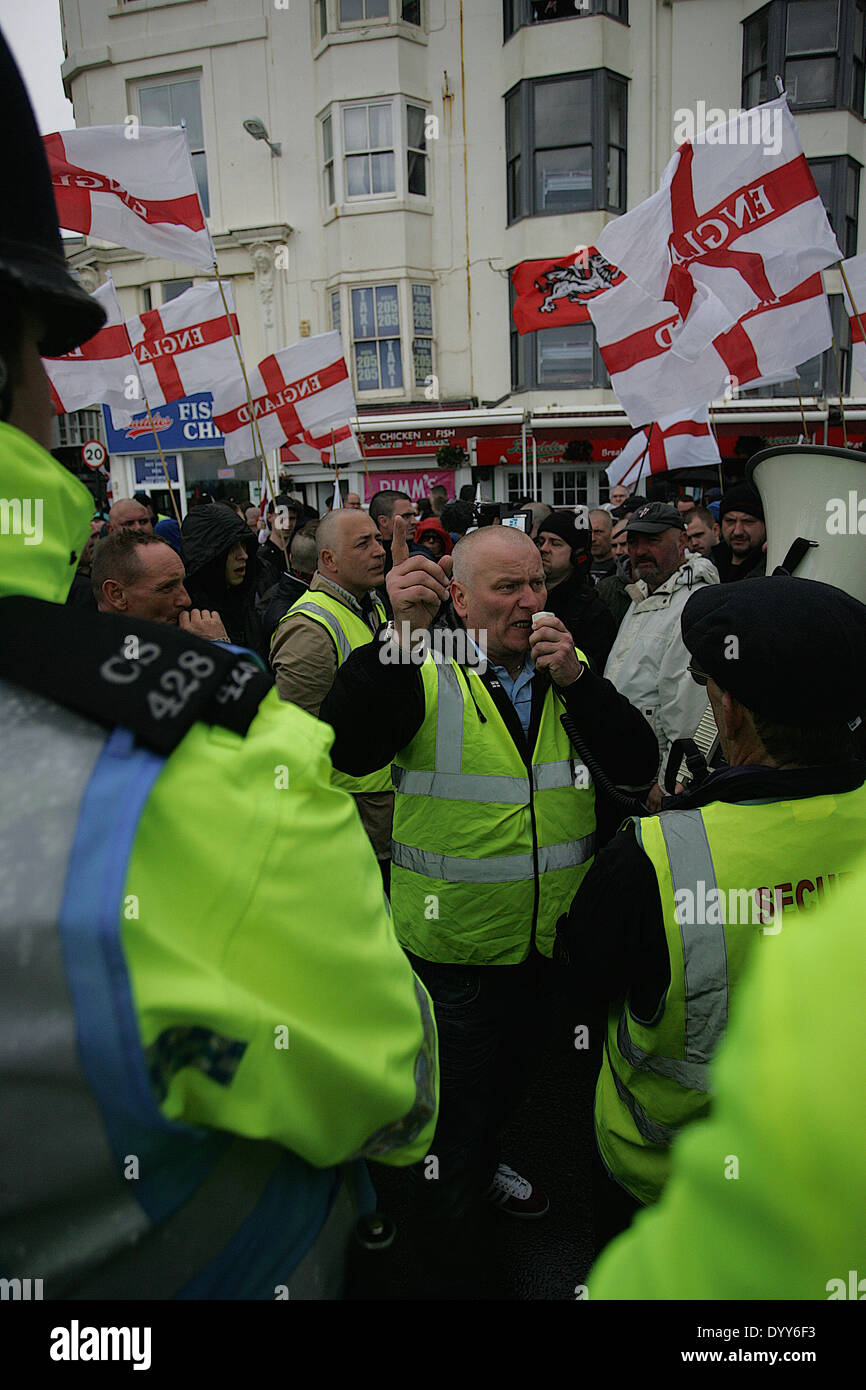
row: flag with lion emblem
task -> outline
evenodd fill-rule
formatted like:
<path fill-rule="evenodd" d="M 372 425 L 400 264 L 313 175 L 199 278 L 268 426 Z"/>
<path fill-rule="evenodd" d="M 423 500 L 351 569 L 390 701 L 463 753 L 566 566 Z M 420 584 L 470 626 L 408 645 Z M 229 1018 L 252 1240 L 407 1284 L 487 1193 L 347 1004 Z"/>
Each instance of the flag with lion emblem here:
<path fill-rule="evenodd" d="M 513 320 L 520 334 L 563 325 L 589 321 L 588 302 L 624 281 L 626 276 L 609 262 L 593 247 L 584 247 L 567 256 L 551 260 L 521 262 L 514 270 L 512 280 L 515 292 Z"/>

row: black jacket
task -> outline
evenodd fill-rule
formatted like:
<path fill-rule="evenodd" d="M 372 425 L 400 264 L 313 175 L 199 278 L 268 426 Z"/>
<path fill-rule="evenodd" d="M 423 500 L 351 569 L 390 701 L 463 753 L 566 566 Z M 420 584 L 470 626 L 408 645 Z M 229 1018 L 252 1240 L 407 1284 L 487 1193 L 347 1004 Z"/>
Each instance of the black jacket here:
<path fill-rule="evenodd" d="M 597 854 L 568 911 L 558 920 L 555 961 L 577 968 L 582 989 L 591 997 L 609 1002 L 628 995 L 634 1016 L 648 1022 L 655 1018 L 670 983 L 670 964 L 658 883 L 653 864 L 636 839 L 631 821 Z M 735 803 L 757 800 L 773 801 L 805 798 L 854 790 L 866 779 L 866 762 L 853 761 L 803 769 L 781 769 L 759 766 L 726 767 L 720 769 L 687 794 L 666 798 L 661 809 L 675 813 L 721 801 Z"/>
<path fill-rule="evenodd" d="M 710 552 L 710 559 L 717 569 L 722 583 L 727 583 L 749 578 L 762 577 L 766 572 L 766 554 L 762 547 L 753 548 L 742 563 L 736 565 L 732 563 L 733 553 L 727 542 L 719 542 Z"/>
<path fill-rule="evenodd" d="M 336 737 L 331 752 L 333 765 L 344 773 L 359 777 L 386 765 L 411 741 L 423 722 L 425 705 L 420 668 L 412 664 L 384 664 L 379 658 L 380 642 L 376 640 L 353 651 L 337 672 L 336 680 L 320 709 L 319 717 L 334 728 Z M 657 740 L 645 718 L 604 679 L 586 669 L 580 679 L 560 692 L 564 706 L 614 785 L 645 788 L 654 782 L 658 756 Z M 524 762 L 529 765 L 538 732 L 544 699 L 551 680 L 544 671 L 535 672 L 528 741 L 513 705 L 489 666 L 482 677 Z"/>
<path fill-rule="evenodd" d="M 261 625 L 261 639 L 263 648 L 269 653 L 274 632 L 284 616 L 297 600 L 309 591 L 309 583 L 285 571 L 277 583 L 261 595 L 257 602 L 256 607 Z"/>
<path fill-rule="evenodd" d="M 279 548 L 269 537 L 258 549 L 256 553 L 256 588 L 257 596 L 260 600 L 265 593 L 279 583 L 280 579 L 288 573 L 286 558 L 287 552 Z"/>
<path fill-rule="evenodd" d="M 261 650 L 261 628 L 255 609 L 255 558 L 257 539 L 245 522 L 229 507 L 221 504 L 209 504 L 192 507 L 182 523 L 182 537 L 187 573 L 185 585 L 193 607 L 214 610 L 219 613 L 231 641 L 256 651 Z M 241 586 L 229 587 L 224 576 L 227 552 L 239 540 L 245 544 L 248 558 L 245 576 Z"/>
<path fill-rule="evenodd" d="M 610 610 L 601 600 L 592 584 L 575 575 L 548 590 L 545 607 L 562 621 L 571 634 L 577 646 L 591 659 L 594 670 L 603 674 L 606 661 L 616 636 L 617 626 Z"/>

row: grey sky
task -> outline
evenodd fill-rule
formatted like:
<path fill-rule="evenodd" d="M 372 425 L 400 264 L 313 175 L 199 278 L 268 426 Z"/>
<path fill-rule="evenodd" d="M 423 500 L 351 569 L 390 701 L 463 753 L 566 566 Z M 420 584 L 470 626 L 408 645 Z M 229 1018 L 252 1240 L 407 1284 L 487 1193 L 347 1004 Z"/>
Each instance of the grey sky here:
<path fill-rule="evenodd" d="M 60 73 L 63 55 L 60 25 L 59 0 L 0 0 L 0 25 L 26 83 L 41 133 L 45 134 L 74 127 L 72 104 L 65 98 Z"/>

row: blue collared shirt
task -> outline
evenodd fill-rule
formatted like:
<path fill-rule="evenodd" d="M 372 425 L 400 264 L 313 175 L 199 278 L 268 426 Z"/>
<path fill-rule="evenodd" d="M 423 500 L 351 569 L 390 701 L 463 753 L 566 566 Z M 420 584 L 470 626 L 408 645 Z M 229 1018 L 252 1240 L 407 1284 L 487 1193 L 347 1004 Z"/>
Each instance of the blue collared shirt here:
<path fill-rule="evenodd" d="M 527 652 L 523 668 L 513 679 L 505 667 L 496 665 L 488 660 L 488 667 L 496 676 L 514 706 L 526 737 L 528 738 L 530 725 L 532 701 L 532 683 L 535 673 L 535 664 Z M 476 650 L 481 655 L 480 648 L 469 638 Z"/>

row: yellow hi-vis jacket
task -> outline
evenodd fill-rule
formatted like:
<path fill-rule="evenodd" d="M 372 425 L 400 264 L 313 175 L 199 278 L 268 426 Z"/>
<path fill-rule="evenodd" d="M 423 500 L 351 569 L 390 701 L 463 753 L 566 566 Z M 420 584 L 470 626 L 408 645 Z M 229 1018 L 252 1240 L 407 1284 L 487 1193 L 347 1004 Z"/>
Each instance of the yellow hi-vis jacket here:
<path fill-rule="evenodd" d="M 345 661 L 353 650 L 374 640 L 373 632 L 362 619 L 335 596 L 318 589 L 311 593 L 304 595 L 295 602 L 281 621 L 285 621 L 291 616 L 302 613 L 326 628 L 333 640 L 337 651 L 338 667 Z M 392 792 L 390 764 L 365 776 L 353 777 L 333 769 L 332 784 L 355 794 Z M 383 623 L 386 617 L 384 607 L 376 602 L 375 610 Z"/>
<path fill-rule="evenodd" d="M 479 673 L 450 661 L 436 661 L 429 652 L 421 668 L 426 715 L 415 737 L 396 757 L 391 769 L 396 790 L 392 851 L 391 904 L 396 933 L 402 945 L 421 958 L 440 963 L 511 964 L 526 960 L 534 940 L 542 955 L 552 956 L 557 918 L 566 911 L 591 863 L 595 845 L 595 790 L 559 721 L 559 706 L 552 687 L 547 692 L 529 767 L 524 761 Z"/>
<path fill-rule="evenodd" d="M 799 913 L 809 913 L 847 872 L 862 850 L 866 785 L 850 792 L 768 803 L 713 803 L 701 809 L 668 812 L 635 821 L 637 835 L 658 879 L 672 978 L 660 1015 L 650 1023 L 636 1019 L 627 1001 L 610 1011 L 604 1059 L 596 1091 L 595 1120 L 598 1148 L 612 1175 L 642 1203 L 656 1202 L 668 1178 L 671 1142 L 683 1126 L 709 1111 L 709 1063 L 727 1027 L 731 994 L 753 949 L 772 950 L 772 938 L 791 927 Z"/>

